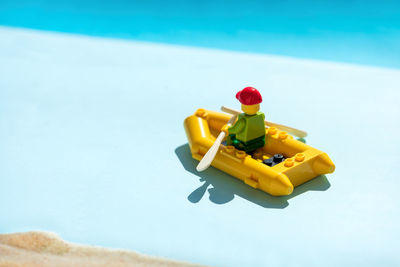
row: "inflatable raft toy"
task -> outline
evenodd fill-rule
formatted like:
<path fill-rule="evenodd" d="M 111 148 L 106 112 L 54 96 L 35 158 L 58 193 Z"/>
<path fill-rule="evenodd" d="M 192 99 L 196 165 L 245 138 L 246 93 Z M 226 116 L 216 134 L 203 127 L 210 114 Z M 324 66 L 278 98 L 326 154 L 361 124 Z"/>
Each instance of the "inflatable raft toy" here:
<path fill-rule="evenodd" d="M 274 127 L 268 127 L 266 130 L 266 141 L 263 147 L 250 155 L 232 146 L 227 146 L 222 143 L 219 147 L 215 157 L 210 165 L 241 180 L 248 185 L 266 192 L 274 196 L 279 196 L 290 195 L 295 187 L 300 185 L 320 175 L 334 172 L 335 166 L 327 154 L 295 139 L 286 132 Z M 200 161 L 207 152 L 213 145 L 222 128 L 231 119 L 231 115 L 203 109 L 198 109 L 194 114 L 186 118 L 184 122 L 184 126 L 193 158 Z"/>

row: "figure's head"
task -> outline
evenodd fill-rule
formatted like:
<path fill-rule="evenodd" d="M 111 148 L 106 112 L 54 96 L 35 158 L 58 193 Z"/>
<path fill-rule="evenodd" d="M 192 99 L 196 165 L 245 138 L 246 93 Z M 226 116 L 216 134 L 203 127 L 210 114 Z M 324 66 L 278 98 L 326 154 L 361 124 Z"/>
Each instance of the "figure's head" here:
<path fill-rule="evenodd" d="M 249 115 L 253 115 L 257 113 L 259 111 L 260 105 L 258 105 L 262 102 L 262 98 L 261 95 L 258 90 L 252 87 L 247 87 L 240 91 L 236 94 L 236 98 L 241 102 L 242 106 L 242 111 L 247 114 Z"/>
<path fill-rule="evenodd" d="M 241 107 L 242 111 L 248 115 L 252 115 L 256 114 L 259 110 L 260 109 L 260 105 L 259 104 L 251 105 L 246 105 L 242 104 Z"/>

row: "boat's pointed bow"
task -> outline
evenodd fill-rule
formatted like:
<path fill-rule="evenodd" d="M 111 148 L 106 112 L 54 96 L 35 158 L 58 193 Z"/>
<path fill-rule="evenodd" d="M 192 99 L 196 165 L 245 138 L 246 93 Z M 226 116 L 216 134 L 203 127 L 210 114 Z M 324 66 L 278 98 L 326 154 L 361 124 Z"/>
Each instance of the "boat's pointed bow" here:
<path fill-rule="evenodd" d="M 267 191 L 272 195 L 277 196 L 281 196 L 290 195 L 293 191 L 294 187 L 287 176 L 281 173 L 274 178 L 272 179 L 269 190 Z"/>
<path fill-rule="evenodd" d="M 313 170 L 318 174 L 322 174 L 333 173 L 335 170 L 335 165 L 326 153 L 323 153 L 318 156 L 314 162 L 313 166 Z"/>

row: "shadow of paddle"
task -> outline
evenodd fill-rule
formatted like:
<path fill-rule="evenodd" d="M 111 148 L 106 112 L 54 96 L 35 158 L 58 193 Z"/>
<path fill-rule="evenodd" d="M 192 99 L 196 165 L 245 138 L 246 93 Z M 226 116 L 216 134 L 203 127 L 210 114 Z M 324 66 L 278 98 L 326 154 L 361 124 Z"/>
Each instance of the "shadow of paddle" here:
<path fill-rule="evenodd" d="M 200 178 L 200 182 L 204 182 L 199 187 L 189 194 L 188 199 L 190 202 L 195 203 L 199 202 L 208 190 L 210 202 L 211 201 L 216 204 L 224 204 L 229 202 L 234 199 L 235 195 L 243 198 L 265 208 L 271 208 L 282 209 L 288 206 L 289 204 L 288 200 L 308 191 L 325 191 L 330 187 L 330 183 L 324 175 L 319 176 L 295 188 L 291 195 L 278 197 L 272 196 L 260 190 L 255 189 L 245 184 L 240 180 L 233 177 L 213 167 L 211 167 L 202 172 L 197 172 L 196 168 L 198 161 L 192 158 L 189 146 L 187 143 L 176 148 L 175 152 L 184 167 L 188 172 L 192 173 Z"/>

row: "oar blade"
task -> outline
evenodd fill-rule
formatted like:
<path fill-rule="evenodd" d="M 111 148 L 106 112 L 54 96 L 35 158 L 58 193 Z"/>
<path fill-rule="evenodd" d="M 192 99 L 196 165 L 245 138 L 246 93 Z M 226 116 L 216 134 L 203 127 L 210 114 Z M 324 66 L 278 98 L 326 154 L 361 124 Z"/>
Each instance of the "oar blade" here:
<path fill-rule="evenodd" d="M 206 170 L 211 164 L 216 155 L 217 152 L 220 146 L 222 141 L 225 136 L 225 132 L 221 132 L 217 138 L 213 145 L 207 152 L 201 160 L 195 169 L 199 172 Z"/>

